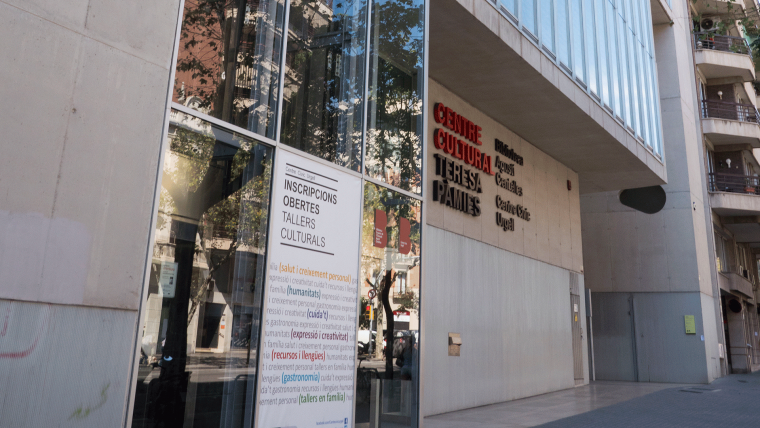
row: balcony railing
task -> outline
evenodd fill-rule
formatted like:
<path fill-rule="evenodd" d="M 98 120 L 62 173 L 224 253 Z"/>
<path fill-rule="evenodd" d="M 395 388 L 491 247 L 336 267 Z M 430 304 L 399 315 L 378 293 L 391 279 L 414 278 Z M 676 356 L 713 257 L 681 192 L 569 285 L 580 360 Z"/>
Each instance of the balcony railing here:
<path fill-rule="evenodd" d="M 708 173 L 709 183 L 709 187 L 710 191 L 729 192 L 736 193 L 760 195 L 760 177 L 754 176 L 739 175 L 715 173 Z"/>
<path fill-rule="evenodd" d="M 746 122 L 759 123 L 758 118 L 760 115 L 754 105 L 748 104 L 742 104 L 716 100 L 702 100 L 702 112 L 703 118 L 713 118 L 735 120 Z"/>
<path fill-rule="evenodd" d="M 748 55 L 752 57 L 751 50 L 747 42 L 744 38 L 738 37 L 719 35 L 709 32 L 698 32 L 693 34 L 695 46 L 696 49 L 704 49 L 715 50 Z"/>

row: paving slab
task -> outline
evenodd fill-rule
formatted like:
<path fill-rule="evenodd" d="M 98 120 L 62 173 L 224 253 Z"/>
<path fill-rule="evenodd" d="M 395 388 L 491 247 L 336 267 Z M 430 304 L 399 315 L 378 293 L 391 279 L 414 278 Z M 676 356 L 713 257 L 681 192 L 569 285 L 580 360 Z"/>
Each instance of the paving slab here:
<path fill-rule="evenodd" d="M 461 427 L 484 428 L 506 428 L 531 427 L 583 414 L 665 390 L 705 386 L 700 385 L 598 381 L 587 385 L 528 398 L 469 409 L 426 417 L 424 421 L 424 428 L 448 428 Z"/>
<path fill-rule="evenodd" d="M 652 428 L 689 427 L 760 426 L 760 372 L 752 374 L 730 375 L 719 379 L 708 385 L 621 382 L 598 381 L 584 386 L 528 398 L 427 417 L 423 420 L 425 428 L 445 428 L 462 427 L 485 428 L 525 427 L 562 428 L 590 427 L 619 428 L 625 427 Z"/>

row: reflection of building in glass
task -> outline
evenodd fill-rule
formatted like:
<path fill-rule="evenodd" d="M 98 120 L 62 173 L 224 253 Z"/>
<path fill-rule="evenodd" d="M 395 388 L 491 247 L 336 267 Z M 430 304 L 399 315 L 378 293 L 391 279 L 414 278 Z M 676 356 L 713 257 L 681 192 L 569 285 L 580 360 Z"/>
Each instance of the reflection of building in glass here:
<path fill-rule="evenodd" d="M 278 76 L 282 25 L 277 18 L 284 16 L 284 6 L 282 0 L 224 0 L 220 1 L 193 0 L 185 2 L 183 26 L 180 42 L 172 100 L 199 111 L 270 138 L 274 137 L 276 119 L 274 117 L 279 86 Z M 242 5 L 245 9 L 245 14 L 239 14 Z"/>

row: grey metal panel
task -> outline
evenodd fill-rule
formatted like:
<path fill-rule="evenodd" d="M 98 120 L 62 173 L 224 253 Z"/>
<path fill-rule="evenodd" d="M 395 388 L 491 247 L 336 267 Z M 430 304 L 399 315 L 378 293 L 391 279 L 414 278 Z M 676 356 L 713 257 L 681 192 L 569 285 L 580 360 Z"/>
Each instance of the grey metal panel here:
<path fill-rule="evenodd" d="M 700 338 L 704 334 L 702 308 L 700 293 L 634 293 L 635 307 L 636 341 L 639 358 L 639 381 L 702 383 L 708 382 L 705 348 L 705 343 Z M 695 315 L 696 334 L 685 334 L 684 315 Z"/>
<path fill-rule="evenodd" d="M 630 312 L 629 293 L 592 293 L 592 305 L 594 316 L 594 359 L 596 380 L 605 380 L 636 381 L 636 376 L 634 364 L 633 329 L 632 318 Z"/>
<path fill-rule="evenodd" d="M 429 225 L 426 230 L 426 301 L 423 362 L 425 368 L 423 414 L 430 415 L 510 400 L 573 387 L 575 383 L 573 359 L 567 270 L 512 253 Z M 460 357 L 448 357 L 448 332 L 461 332 L 462 343 Z"/>
<path fill-rule="evenodd" d="M 705 343 L 700 339 L 704 332 L 700 293 L 592 293 L 592 303 L 594 314 L 594 359 L 596 378 L 600 380 L 614 380 L 664 382 L 705 383 L 709 381 Z M 696 334 L 685 334 L 684 315 L 695 315 Z M 708 332 L 708 339 L 715 337 Z"/>

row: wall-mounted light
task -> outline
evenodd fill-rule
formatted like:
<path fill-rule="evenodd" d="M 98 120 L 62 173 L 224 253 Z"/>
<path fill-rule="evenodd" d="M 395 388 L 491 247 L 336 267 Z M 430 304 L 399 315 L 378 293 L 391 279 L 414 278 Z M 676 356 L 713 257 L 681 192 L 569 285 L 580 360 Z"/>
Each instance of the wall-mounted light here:
<path fill-rule="evenodd" d="M 722 91 L 718 91 L 717 93 L 720 99 L 722 100 L 723 91 L 722 93 Z"/>

